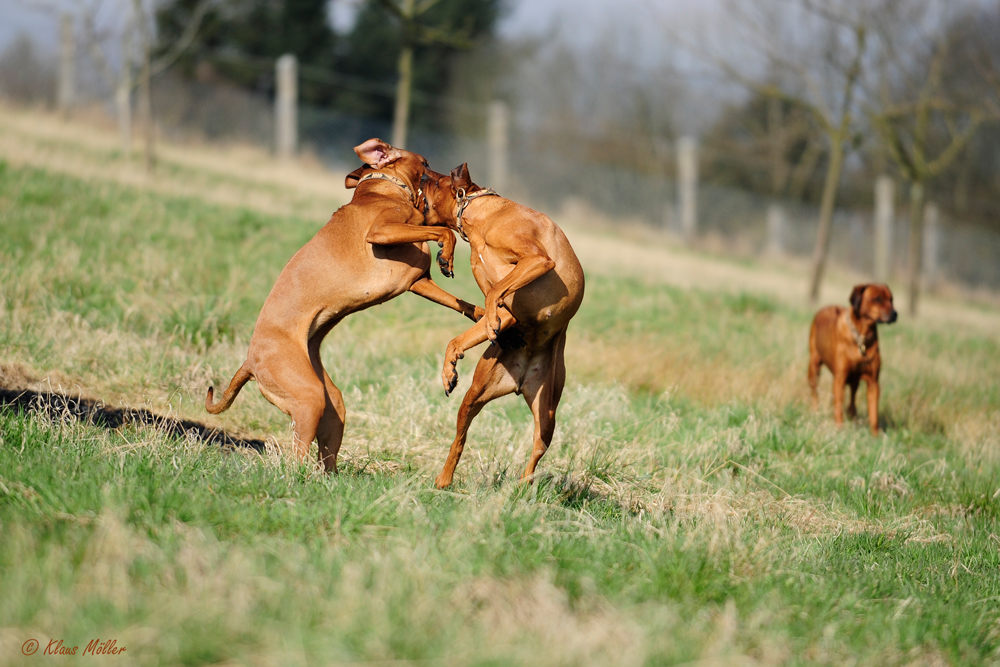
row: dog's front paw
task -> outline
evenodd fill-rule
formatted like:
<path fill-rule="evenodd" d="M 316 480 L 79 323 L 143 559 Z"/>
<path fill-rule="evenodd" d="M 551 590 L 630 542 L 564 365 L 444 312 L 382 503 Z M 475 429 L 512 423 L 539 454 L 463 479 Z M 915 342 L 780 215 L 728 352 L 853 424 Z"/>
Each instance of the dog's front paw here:
<path fill-rule="evenodd" d="M 501 325 L 500 321 L 498 304 L 492 302 L 487 305 L 485 312 L 484 311 L 486 335 L 491 344 L 495 344 L 499 335 Z"/>
<path fill-rule="evenodd" d="M 458 360 L 464 358 L 464 354 L 456 349 L 449 345 L 444 362 L 442 374 L 442 379 L 445 390 L 446 396 L 450 395 L 457 385 L 458 381 L 457 364 Z"/>
<path fill-rule="evenodd" d="M 442 273 L 447 277 L 454 278 L 454 255 L 456 243 L 454 235 L 450 230 L 442 231 L 442 235 L 437 242 L 440 249 L 437 254 L 437 262 Z"/>
<path fill-rule="evenodd" d="M 443 250 L 439 250 L 436 257 L 438 265 L 443 275 L 450 278 L 454 278 L 453 261 L 454 261 L 453 256 L 446 257 Z"/>

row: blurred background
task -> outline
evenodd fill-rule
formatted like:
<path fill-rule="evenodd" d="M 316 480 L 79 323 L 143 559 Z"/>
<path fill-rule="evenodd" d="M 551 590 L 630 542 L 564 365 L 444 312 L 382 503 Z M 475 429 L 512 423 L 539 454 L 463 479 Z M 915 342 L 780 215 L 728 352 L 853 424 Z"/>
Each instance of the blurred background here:
<path fill-rule="evenodd" d="M 122 152 L 154 171 L 158 143 L 250 144 L 268 148 L 279 160 L 314 159 L 338 175 L 356 165 L 352 147 L 375 135 L 425 155 L 439 172 L 468 161 L 474 180 L 562 219 L 647 230 L 705 252 L 807 264 L 814 296 L 829 265 L 891 283 L 915 311 L 921 291 L 952 291 L 994 301 L 1000 284 L 1000 3 L 975 0 L 646 0 L 173 0 L 0 0 L 0 97 L 10 106 L 48 109 L 117 126 Z"/>

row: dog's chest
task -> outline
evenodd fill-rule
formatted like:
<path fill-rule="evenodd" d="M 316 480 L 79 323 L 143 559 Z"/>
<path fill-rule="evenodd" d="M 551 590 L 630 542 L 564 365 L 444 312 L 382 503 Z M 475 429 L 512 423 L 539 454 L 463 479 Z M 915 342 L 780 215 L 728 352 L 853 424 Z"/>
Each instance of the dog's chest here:
<path fill-rule="evenodd" d="M 877 340 L 866 347 L 863 353 L 856 344 L 852 343 L 847 349 L 847 356 L 850 367 L 854 373 L 863 375 L 874 369 L 878 358 Z"/>

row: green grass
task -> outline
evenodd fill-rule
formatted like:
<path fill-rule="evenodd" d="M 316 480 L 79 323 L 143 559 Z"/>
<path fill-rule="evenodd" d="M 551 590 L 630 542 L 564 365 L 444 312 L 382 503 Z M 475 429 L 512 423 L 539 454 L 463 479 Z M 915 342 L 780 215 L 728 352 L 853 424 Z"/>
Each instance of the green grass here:
<path fill-rule="evenodd" d="M 372 661 L 424 661 L 428 664 L 670 664 L 702 660 L 712 664 L 994 664 L 1000 661 L 1000 393 L 995 379 L 1000 343 L 992 334 L 901 323 L 882 329 L 884 437 L 871 438 L 860 420 L 839 431 L 832 427 L 827 379 L 820 415 L 807 410 L 804 347 L 811 312 L 759 295 L 686 291 L 638 280 L 589 276 L 585 303 L 570 330 L 567 385 L 554 444 L 540 466 L 547 475 L 530 487 L 517 482 L 530 445 L 530 414 L 517 396 L 492 403 L 475 422 L 453 492 L 431 486 L 452 436 L 458 397 L 445 398 L 438 380 L 443 346 L 466 325 L 461 317 L 409 295 L 352 317 L 334 330 L 324 348 L 326 366 L 345 394 L 349 421 L 339 476 L 329 477 L 278 454 L 225 451 L 135 427 L 114 431 L 0 410 L 0 664 L 33 664 L 50 658 L 20 655 L 28 638 L 82 646 L 98 636 L 128 647 L 121 664 L 324 664 Z M 0 165 L 0 373 L 47 376 L 52 386 L 202 421 L 205 386 L 226 382 L 241 362 L 258 309 L 283 263 L 321 224 Z M 286 444 L 288 421 L 250 385 L 216 424 Z M 457 281 L 438 281 L 463 297 L 481 301 L 462 256 Z M 460 366 L 463 390 L 475 365 L 472 354 Z"/>

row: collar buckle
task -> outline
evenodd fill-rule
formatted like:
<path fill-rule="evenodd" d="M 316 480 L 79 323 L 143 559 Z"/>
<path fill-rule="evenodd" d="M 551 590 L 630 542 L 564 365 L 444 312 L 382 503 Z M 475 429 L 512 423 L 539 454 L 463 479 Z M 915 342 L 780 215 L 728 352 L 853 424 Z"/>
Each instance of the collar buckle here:
<path fill-rule="evenodd" d="M 476 199 L 483 196 L 501 196 L 492 188 L 483 189 L 472 193 L 467 194 L 465 188 L 459 188 L 456 193 L 457 210 L 456 211 L 456 224 L 459 233 L 463 240 L 468 242 L 468 238 L 464 230 L 462 223 L 462 218 L 465 210 L 472 200 Z"/>

